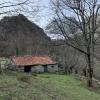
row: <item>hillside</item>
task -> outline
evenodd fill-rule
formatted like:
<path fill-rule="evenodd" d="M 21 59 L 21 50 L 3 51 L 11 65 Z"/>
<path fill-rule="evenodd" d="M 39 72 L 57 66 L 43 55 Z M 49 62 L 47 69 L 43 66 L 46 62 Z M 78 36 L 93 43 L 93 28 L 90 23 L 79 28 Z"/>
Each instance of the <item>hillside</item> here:
<path fill-rule="evenodd" d="M 30 74 L 14 72 L 7 72 L 6 70 L 6 73 L 2 75 L 0 75 L 0 100 L 100 100 L 100 95 L 98 90 L 98 93 L 94 92 L 90 90 L 89 90 L 83 86 L 81 81 L 77 80 L 71 76 L 62 75 L 46 74 Z"/>
<path fill-rule="evenodd" d="M 19 51 L 19 54 L 23 55 L 24 54 L 44 54 L 48 53 L 46 48 L 47 48 L 48 43 L 50 40 L 44 32 L 43 29 L 38 26 L 27 19 L 24 15 L 20 14 L 18 16 L 4 17 L 0 22 L 0 56 L 10 56 L 16 54 L 16 49 L 18 53 Z"/>

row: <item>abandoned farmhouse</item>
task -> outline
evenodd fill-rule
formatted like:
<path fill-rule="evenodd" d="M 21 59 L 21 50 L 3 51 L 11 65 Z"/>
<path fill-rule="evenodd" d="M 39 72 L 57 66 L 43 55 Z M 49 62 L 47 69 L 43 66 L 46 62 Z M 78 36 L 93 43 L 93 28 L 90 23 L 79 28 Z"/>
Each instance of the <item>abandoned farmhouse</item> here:
<path fill-rule="evenodd" d="M 57 63 L 53 61 L 50 57 L 46 56 L 14 56 L 16 57 L 12 57 L 11 61 L 11 65 L 9 67 L 10 69 L 24 72 L 57 72 L 58 71 L 58 67 Z"/>

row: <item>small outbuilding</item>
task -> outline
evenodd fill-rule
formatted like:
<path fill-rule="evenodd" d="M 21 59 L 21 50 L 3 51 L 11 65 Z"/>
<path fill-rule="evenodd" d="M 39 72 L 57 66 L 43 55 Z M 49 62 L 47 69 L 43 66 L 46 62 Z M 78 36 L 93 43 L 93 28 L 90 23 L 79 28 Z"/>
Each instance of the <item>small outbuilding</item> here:
<path fill-rule="evenodd" d="M 15 56 L 11 58 L 11 65 L 9 67 L 10 69 L 19 71 L 28 72 L 57 72 L 58 71 L 58 67 L 57 63 L 50 58 L 51 57 L 45 56 Z"/>

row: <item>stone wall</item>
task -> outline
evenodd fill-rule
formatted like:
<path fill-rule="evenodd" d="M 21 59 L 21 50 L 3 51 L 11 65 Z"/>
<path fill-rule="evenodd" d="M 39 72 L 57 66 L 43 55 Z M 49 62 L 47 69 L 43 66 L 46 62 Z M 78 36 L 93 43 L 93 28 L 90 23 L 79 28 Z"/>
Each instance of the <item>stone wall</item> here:
<path fill-rule="evenodd" d="M 19 71 L 24 72 L 24 66 L 16 66 L 16 70 Z"/>
<path fill-rule="evenodd" d="M 58 70 L 58 65 L 57 64 L 55 65 L 49 65 L 47 66 L 48 70 L 48 72 L 57 72 Z"/>
<path fill-rule="evenodd" d="M 7 67 L 9 68 L 8 69 L 16 71 L 20 71 L 24 72 L 24 67 L 23 66 L 19 66 L 11 65 Z"/>
<path fill-rule="evenodd" d="M 41 65 L 36 65 L 38 66 L 34 66 L 31 68 L 31 72 L 44 72 L 44 67 Z"/>
<path fill-rule="evenodd" d="M 40 65 L 36 65 L 38 66 L 32 66 L 31 68 L 31 72 L 44 72 L 44 66 Z M 47 72 L 57 72 L 58 70 L 58 65 L 56 64 L 54 65 L 47 65 Z M 14 70 L 24 72 L 24 66 L 17 66 L 13 65 L 8 68 Z"/>
<path fill-rule="evenodd" d="M 33 72 L 44 72 L 44 66 L 40 65 L 36 65 L 38 66 L 33 66 L 31 70 Z M 47 72 L 57 72 L 58 70 L 58 65 L 47 65 Z"/>

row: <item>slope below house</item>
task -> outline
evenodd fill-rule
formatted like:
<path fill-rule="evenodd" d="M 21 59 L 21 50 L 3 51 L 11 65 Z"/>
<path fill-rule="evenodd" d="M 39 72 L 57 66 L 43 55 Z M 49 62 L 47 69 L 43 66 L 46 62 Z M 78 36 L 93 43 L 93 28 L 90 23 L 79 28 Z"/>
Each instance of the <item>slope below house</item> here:
<path fill-rule="evenodd" d="M 15 56 L 17 57 L 12 57 L 11 64 L 12 65 L 8 68 L 15 70 L 26 72 L 57 72 L 58 71 L 58 67 L 57 63 L 50 58 L 51 57 L 45 56 L 17 56 L 19 57 Z"/>
<path fill-rule="evenodd" d="M 10 16 L 4 17 L 4 18 L 0 20 L 0 56 L 12 56 L 16 54 L 19 55 L 28 55 L 33 54 L 31 55 L 39 54 L 44 55 L 48 54 L 48 43 L 50 42 L 50 38 L 45 34 L 43 29 L 38 26 L 34 23 L 33 23 L 24 16 L 25 15 L 20 14 L 17 16 L 12 16 L 8 17 Z"/>

